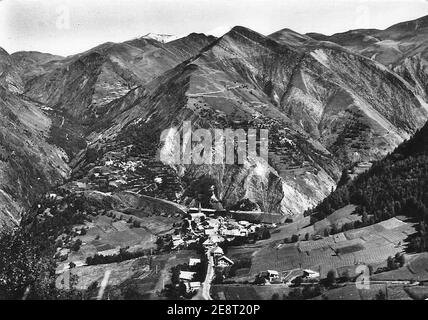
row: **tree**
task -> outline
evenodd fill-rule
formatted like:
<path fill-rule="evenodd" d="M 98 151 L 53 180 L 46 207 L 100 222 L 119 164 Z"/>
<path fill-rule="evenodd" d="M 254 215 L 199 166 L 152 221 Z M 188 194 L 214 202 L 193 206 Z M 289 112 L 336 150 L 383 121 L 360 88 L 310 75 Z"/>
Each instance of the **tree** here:
<path fill-rule="evenodd" d="M 370 276 L 374 274 L 373 273 L 374 269 L 372 265 L 370 265 L 366 266 L 368 267 L 369 273 Z"/>
<path fill-rule="evenodd" d="M 347 282 L 350 281 L 351 278 L 349 270 L 345 270 L 342 274 L 342 276 L 343 280 Z"/>
<path fill-rule="evenodd" d="M 295 288 L 294 290 L 290 291 L 289 295 L 288 296 L 288 300 L 303 300 L 304 298 L 302 292 L 303 291 L 299 288 Z"/>
<path fill-rule="evenodd" d="M 386 300 L 386 296 L 385 294 L 382 290 L 378 290 L 380 291 L 376 294 L 375 299 L 376 300 Z"/>
<path fill-rule="evenodd" d="M 330 232 L 328 228 L 327 227 L 324 231 L 324 236 L 327 237 L 330 235 Z"/>
<path fill-rule="evenodd" d="M 326 281 L 326 285 L 330 287 L 335 285 L 336 283 L 336 281 L 337 275 L 335 270 L 330 270 L 327 274 Z"/>
<path fill-rule="evenodd" d="M 397 253 L 395 257 L 397 262 L 398 262 L 399 266 L 402 267 L 405 265 L 405 255 L 402 253 Z"/>
<path fill-rule="evenodd" d="M 262 233 L 262 239 L 269 239 L 271 236 L 270 232 L 268 228 L 264 228 L 263 232 Z"/>
<path fill-rule="evenodd" d="M 79 251 L 80 247 L 82 243 L 83 242 L 79 239 L 77 239 L 73 244 L 71 248 L 74 252 L 75 252 Z"/>

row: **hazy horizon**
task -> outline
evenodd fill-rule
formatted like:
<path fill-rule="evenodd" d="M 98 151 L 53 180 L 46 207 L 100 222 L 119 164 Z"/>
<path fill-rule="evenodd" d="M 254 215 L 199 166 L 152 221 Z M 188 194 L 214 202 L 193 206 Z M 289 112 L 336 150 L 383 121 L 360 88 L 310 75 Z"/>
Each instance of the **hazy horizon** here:
<path fill-rule="evenodd" d="M 218 0 L 214 1 L 204 0 L 183 0 L 179 1 L 167 0 L 127 0 L 123 1 L 115 0 L 106 1 L 98 0 L 0 0 L 0 46 L 10 53 L 18 51 L 39 51 L 66 56 L 84 51 L 105 42 L 120 42 L 152 33 L 179 35 L 184 36 L 192 32 L 197 32 L 219 36 L 233 26 L 241 25 L 266 35 L 284 28 L 288 28 L 301 33 L 316 32 L 329 35 L 359 28 L 372 28 L 383 29 L 400 22 L 415 19 L 428 14 L 428 0 L 397 0 L 393 1 L 381 0 L 269 0 Z"/>

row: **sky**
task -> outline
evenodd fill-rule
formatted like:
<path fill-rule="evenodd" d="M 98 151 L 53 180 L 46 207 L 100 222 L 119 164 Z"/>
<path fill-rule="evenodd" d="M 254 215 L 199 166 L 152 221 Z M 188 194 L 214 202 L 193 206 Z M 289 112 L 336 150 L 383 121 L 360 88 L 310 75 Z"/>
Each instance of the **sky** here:
<path fill-rule="evenodd" d="M 358 28 L 373 28 L 384 29 L 396 23 L 414 19 L 428 14 L 428 0 L 0 0 L 0 46 L 10 53 L 18 51 L 42 51 L 65 56 L 85 51 L 104 42 L 120 42 L 142 36 L 148 33 L 158 33 L 184 36 L 192 32 L 198 32 L 220 36 L 233 26 L 241 25 L 266 35 L 287 27 L 301 33 L 314 32 L 330 34 Z"/>

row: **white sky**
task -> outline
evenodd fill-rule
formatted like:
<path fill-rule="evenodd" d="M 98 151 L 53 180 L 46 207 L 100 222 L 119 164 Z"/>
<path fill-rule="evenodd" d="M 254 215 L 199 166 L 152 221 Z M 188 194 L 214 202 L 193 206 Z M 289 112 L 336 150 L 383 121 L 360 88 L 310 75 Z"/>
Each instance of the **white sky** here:
<path fill-rule="evenodd" d="M 209 33 L 213 30 L 220 31 L 226 30 L 228 26 L 242 25 L 264 34 L 269 34 L 283 28 L 289 28 L 301 33 L 312 32 L 331 34 L 357 28 L 376 28 L 383 29 L 396 23 L 417 18 L 428 14 L 428 0 L 244 0 L 25 0 L 0 0 L 0 46 L 10 53 L 22 50 L 33 50 L 63 55 L 79 53 L 106 41 L 119 42 L 141 36 L 150 32 L 183 35 L 193 32 Z"/>

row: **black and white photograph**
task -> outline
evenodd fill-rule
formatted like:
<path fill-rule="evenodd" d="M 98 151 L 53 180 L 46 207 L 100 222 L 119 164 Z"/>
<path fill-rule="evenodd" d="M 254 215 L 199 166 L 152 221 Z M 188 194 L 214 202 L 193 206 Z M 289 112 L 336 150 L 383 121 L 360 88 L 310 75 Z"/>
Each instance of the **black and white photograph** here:
<path fill-rule="evenodd" d="M 309 305 L 314 300 L 428 300 L 428 0 L 26 0 L 0 0 L 0 300 L 137 300 L 167 319 L 202 318 L 208 314 L 217 318 L 234 315 L 261 316 L 266 309 Z"/>

